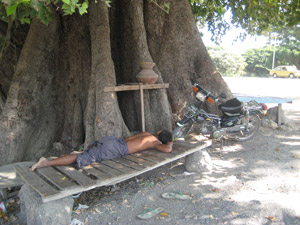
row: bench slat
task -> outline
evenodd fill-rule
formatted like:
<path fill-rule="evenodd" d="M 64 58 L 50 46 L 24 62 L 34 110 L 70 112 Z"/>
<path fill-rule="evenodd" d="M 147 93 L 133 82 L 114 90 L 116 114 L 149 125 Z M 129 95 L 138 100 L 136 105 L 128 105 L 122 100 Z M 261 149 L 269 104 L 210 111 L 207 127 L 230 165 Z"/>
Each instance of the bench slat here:
<path fill-rule="evenodd" d="M 106 165 L 102 162 L 100 163 L 92 163 L 93 167 L 101 171 L 109 174 L 115 176 L 119 176 L 123 174 L 121 171 L 117 170 Z"/>
<path fill-rule="evenodd" d="M 136 171 L 136 170 L 129 167 L 123 165 L 119 163 L 117 163 L 111 160 L 105 160 L 107 161 L 102 161 L 102 163 L 113 168 L 118 170 L 124 173 L 131 173 Z"/>
<path fill-rule="evenodd" d="M 140 169 L 146 168 L 146 167 L 139 164 L 135 162 L 129 160 L 123 157 L 122 158 L 118 158 L 111 160 L 117 163 L 119 163 L 126 166 L 133 168 L 137 170 L 142 170 Z"/>
<path fill-rule="evenodd" d="M 96 184 L 96 182 L 90 178 L 74 168 L 70 166 L 56 166 L 57 169 L 62 172 L 68 176 L 72 179 L 74 180 L 80 185 L 84 187 L 87 186 L 91 186 L 95 184 Z"/>
<path fill-rule="evenodd" d="M 135 156 L 131 155 L 128 155 L 123 157 L 123 158 L 127 159 L 136 163 L 142 166 L 147 167 L 155 165 L 155 162 L 151 161 Z"/>
<path fill-rule="evenodd" d="M 35 190 L 44 198 L 45 198 L 48 196 L 54 195 L 60 192 L 51 186 L 34 172 L 32 171 L 27 167 L 17 165 L 16 164 L 15 169 L 20 176 Z"/>
<path fill-rule="evenodd" d="M 94 168 L 93 166 L 89 165 L 90 166 L 86 166 L 82 168 L 87 174 L 90 174 L 100 179 L 101 180 L 105 180 L 110 178 L 114 176 L 108 173 L 103 172 Z"/>
<path fill-rule="evenodd" d="M 148 155 L 142 152 L 137 152 L 139 153 L 135 153 L 131 155 L 136 156 L 150 161 L 159 162 L 163 161 L 165 159 L 156 156 Z"/>
<path fill-rule="evenodd" d="M 60 189 L 62 190 L 67 189 L 72 187 L 77 186 L 75 182 L 70 181 L 70 179 L 63 174 L 56 170 L 52 167 L 47 167 L 49 168 L 41 168 L 37 169 L 37 172 L 44 176 L 46 178 L 52 183 Z"/>
<path fill-rule="evenodd" d="M 142 152 L 145 153 L 143 154 L 154 156 L 160 157 L 166 159 L 171 157 L 175 155 L 175 154 L 171 152 L 169 153 L 165 153 L 158 150 L 147 150 Z"/>

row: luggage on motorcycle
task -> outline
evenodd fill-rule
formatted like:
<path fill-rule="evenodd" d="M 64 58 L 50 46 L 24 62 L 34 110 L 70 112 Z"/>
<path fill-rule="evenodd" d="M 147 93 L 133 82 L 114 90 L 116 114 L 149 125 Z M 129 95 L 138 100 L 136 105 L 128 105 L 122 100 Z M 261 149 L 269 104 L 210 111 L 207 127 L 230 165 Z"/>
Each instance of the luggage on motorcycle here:
<path fill-rule="evenodd" d="M 236 116 L 240 114 L 242 109 L 242 104 L 237 98 L 233 98 L 220 105 L 219 104 L 219 108 L 226 114 L 224 115 L 231 116 Z"/>

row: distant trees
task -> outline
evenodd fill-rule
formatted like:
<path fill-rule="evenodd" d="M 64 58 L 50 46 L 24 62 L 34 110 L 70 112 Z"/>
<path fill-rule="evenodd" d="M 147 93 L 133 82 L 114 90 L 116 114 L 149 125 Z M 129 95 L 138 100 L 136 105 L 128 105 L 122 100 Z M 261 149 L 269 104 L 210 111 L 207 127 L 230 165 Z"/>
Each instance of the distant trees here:
<path fill-rule="evenodd" d="M 273 34 L 276 36 L 277 42 L 275 57 L 275 62 L 274 67 L 282 65 L 295 65 L 300 70 L 300 27 L 296 26 L 293 28 L 285 28 L 277 29 L 276 33 Z M 245 52 L 244 57 L 247 65 L 245 69 L 247 73 L 247 75 L 251 75 L 260 76 L 268 75 L 270 69 L 272 69 L 274 49 L 274 45 L 271 45 L 256 49 L 252 49 Z"/>
<path fill-rule="evenodd" d="M 272 67 L 273 53 L 273 47 L 271 46 L 266 46 L 261 48 L 251 49 L 247 51 L 243 54 L 246 64 L 245 71 L 247 76 L 252 76 L 250 75 L 257 76 L 268 76 L 269 71 Z"/>
<path fill-rule="evenodd" d="M 270 68 L 272 70 L 273 56 L 273 46 L 266 46 L 261 48 L 256 49 L 252 49 L 245 52 L 244 56 L 246 63 L 246 68 L 245 68 L 247 75 L 264 76 L 268 76 Z M 300 51 L 293 49 L 289 48 L 289 46 L 284 45 L 282 46 L 277 46 L 276 49 L 275 66 L 286 65 L 295 65 L 300 70 L 300 64 L 299 66 L 300 58 Z"/>
<path fill-rule="evenodd" d="M 269 76 L 269 72 L 272 68 L 273 63 L 274 45 L 271 44 L 260 48 L 254 48 L 247 51 L 241 56 L 235 54 L 221 47 L 208 47 L 208 51 L 216 67 L 222 75 L 231 76 L 256 76 L 260 77 Z M 286 65 L 295 65 L 300 70 L 300 27 L 296 27 L 292 29 L 284 29 L 278 30 L 276 34 L 277 42 L 275 58 L 275 66 Z"/>
<path fill-rule="evenodd" d="M 243 57 L 242 56 L 235 53 L 227 50 L 222 47 L 208 47 L 208 52 L 214 63 L 219 72 L 223 75 L 230 76 L 240 76 L 244 74 L 245 64 L 246 66 L 245 61 Z"/>

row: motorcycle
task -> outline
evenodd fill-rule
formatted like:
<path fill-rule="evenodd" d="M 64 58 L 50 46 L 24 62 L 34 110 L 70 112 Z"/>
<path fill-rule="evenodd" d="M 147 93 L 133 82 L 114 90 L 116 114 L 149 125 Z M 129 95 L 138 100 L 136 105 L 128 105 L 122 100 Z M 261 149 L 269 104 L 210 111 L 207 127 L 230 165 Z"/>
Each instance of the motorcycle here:
<path fill-rule="evenodd" d="M 203 88 L 197 83 L 195 81 L 191 80 L 196 99 L 197 100 L 194 104 L 190 102 L 186 107 L 186 112 L 181 120 L 176 123 L 176 127 L 173 132 L 174 139 L 183 138 L 187 136 L 194 123 L 199 123 L 199 134 L 208 135 L 212 138 L 217 139 L 223 138 L 238 141 L 245 141 L 251 139 L 259 129 L 261 125 L 261 120 L 264 115 L 264 113 L 267 109 L 266 105 L 262 103 L 258 103 L 253 100 L 242 104 L 236 97 L 218 105 L 219 109 L 221 112 L 221 116 L 209 113 L 202 109 L 203 103 L 207 102 L 211 104 L 215 102 L 219 102 L 220 98 L 228 98 L 225 94 L 215 97 L 209 92 Z"/>

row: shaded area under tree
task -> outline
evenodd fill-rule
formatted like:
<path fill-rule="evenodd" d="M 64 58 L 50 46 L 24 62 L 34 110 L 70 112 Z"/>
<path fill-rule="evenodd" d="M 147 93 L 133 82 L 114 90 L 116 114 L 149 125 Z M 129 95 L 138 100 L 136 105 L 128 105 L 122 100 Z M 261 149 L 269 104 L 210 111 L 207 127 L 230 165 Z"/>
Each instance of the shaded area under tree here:
<path fill-rule="evenodd" d="M 104 87 L 124 83 L 136 82 L 135 77 L 139 70 L 139 61 L 153 61 L 158 65 L 154 68 L 159 76 L 158 83 L 170 83 L 169 90 L 157 90 L 145 91 L 145 106 L 146 130 L 152 132 L 163 128 L 172 129 L 173 124 L 172 113 L 179 113 L 187 101 L 190 101 L 193 97 L 190 87 L 190 77 L 195 79 L 215 95 L 224 92 L 230 97 L 230 91 L 213 64 L 201 39 L 188 0 L 172 1 L 169 15 L 153 4 L 141 1 L 117 0 L 112 2 L 112 7 L 108 9 L 104 3 L 91 1 L 88 15 L 61 16 L 59 11 L 52 10 L 52 19 L 48 27 L 37 20 L 32 21 L 28 33 L 24 31 L 24 42 L 19 52 L 10 47 L 6 49 L 0 63 L 2 68 L 0 77 L 1 95 L 5 97 L 5 106 L 1 107 L 0 124 L 0 165 L 23 160 L 38 158 L 49 150 L 53 142 L 62 141 L 75 147 L 106 135 L 125 137 L 134 131 L 140 130 L 140 110 L 138 93 L 104 93 Z M 216 110 L 216 106 L 211 106 L 210 111 Z"/>

